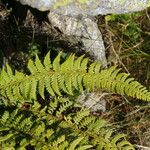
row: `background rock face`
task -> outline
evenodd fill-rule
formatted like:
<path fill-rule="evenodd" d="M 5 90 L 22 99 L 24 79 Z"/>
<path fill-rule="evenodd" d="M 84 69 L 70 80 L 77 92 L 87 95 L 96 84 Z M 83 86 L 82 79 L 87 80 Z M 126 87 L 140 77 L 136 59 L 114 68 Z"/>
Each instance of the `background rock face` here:
<path fill-rule="evenodd" d="M 36 8 L 42 11 L 51 10 L 52 10 L 57 13 L 65 15 L 73 15 L 71 16 L 78 15 L 91 15 L 93 16 L 101 14 L 106 14 L 113 13 L 117 14 L 133 12 L 142 10 L 149 6 L 150 6 L 150 1 L 148 0 L 68 0 L 67 2 L 63 2 L 63 0 L 16 0 L 19 1 L 23 4 L 26 4 L 34 8 Z"/>
<path fill-rule="evenodd" d="M 105 49 L 101 33 L 99 29 L 98 28 L 97 23 L 93 20 L 84 16 L 79 18 L 78 17 L 64 16 L 63 17 L 57 13 L 51 12 L 48 14 L 48 18 L 52 25 L 52 26 L 56 27 L 65 35 L 70 37 L 72 36 L 74 41 L 75 40 L 80 41 L 82 44 L 81 49 L 87 52 L 89 52 L 90 55 L 94 56 L 94 59 L 100 60 L 105 67 L 107 60 L 106 62 L 105 53 Z"/>

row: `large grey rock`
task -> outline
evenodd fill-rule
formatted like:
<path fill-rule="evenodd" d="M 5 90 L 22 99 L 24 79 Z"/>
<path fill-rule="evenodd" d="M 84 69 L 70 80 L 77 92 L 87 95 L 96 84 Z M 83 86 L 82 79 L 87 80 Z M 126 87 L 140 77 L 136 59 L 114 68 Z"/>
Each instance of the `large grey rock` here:
<path fill-rule="evenodd" d="M 148 0 L 68 0 L 67 4 L 65 4 L 64 0 L 17 0 L 20 1 L 22 4 L 26 4 L 38 9 L 42 11 L 51 10 L 57 13 L 59 13 L 65 15 L 91 15 L 89 16 L 94 15 L 113 13 L 117 14 L 126 13 L 143 10 L 145 8 L 150 6 L 150 1 Z"/>

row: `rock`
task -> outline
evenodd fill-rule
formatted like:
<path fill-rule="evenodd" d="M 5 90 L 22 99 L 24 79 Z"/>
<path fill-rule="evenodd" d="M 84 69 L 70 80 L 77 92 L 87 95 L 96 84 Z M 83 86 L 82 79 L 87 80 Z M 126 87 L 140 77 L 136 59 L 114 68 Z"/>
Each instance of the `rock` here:
<path fill-rule="evenodd" d="M 89 109 L 93 112 L 105 112 L 106 110 L 106 105 L 105 94 L 100 92 L 94 92 L 90 93 L 83 93 L 75 100 L 78 102 L 83 106 Z"/>
<path fill-rule="evenodd" d="M 94 58 L 100 60 L 106 66 L 105 50 L 101 34 L 95 21 L 91 20 L 92 19 L 88 16 L 93 16 L 101 14 L 107 14 L 114 13 L 118 14 L 132 12 L 142 10 L 150 5 L 148 0 L 93 0 L 71 0 L 73 1 L 67 0 L 69 1 L 57 0 L 16 0 L 23 4 L 28 5 L 41 11 L 47 11 L 51 10 L 48 16 L 50 22 L 51 22 L 52 26 L 59 28 L 59 29 L 63 34 L 68 35 L 74 36 L 74 37 L 82 42 L 82 49 L 86 50 L 86 51 L 90 52 L 91 56 L 93 54 Z"/>
<path fill-rule="evenodd" d="M 96 22 L 90 18 L 84 16 L 80 18 L 76 17 L 64 16 L 59 15 L 56 13 L 51 12 L 48 14 L 48 18 L 52 25 L 55 27 L 59 28 L 60 31 L 64 34 L 68 36 L 73 36 L 75 41 L 76 40 L 83 42 L 82 43 L 82 49 L 94 56 L 95 59 L 99 60 L 104 64 L 102 65 L 106 65 L 105 50 L 105 49 L 101 33 L 99 30 Z"/>
<path fill-rule="evenodd" d="M 65 15 L 81 15 L 88 15 L 93 16 L 101 14 L 109 14 L 113 13 L 117 14 L 133 12 L 142 10 L 150 6 L 150 4 L 149 0 L 71 0 L 71 3 L 70 0 L 65 1 L 61 0 L 20 0 L 16 0 L 24 4 L 25 4 L 37 9 L 41 11 L 46 11 L 50 10 L 56 13 L 62 14 Z"/>

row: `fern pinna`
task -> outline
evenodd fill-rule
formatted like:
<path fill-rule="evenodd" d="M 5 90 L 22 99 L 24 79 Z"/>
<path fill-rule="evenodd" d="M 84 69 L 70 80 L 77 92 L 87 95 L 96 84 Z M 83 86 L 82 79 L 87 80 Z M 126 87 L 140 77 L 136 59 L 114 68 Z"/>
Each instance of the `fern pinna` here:
<path fill-rule="evenodd" d="M 30 101 L 35 100 L 38 93 L 44 100 L 44 92 L 46 91 L 53 96 L 57 95 L 61 96 L 64 92 L 72 96 L 75 90 L 82 92 L 83 90 L 92 91 L 101 89 L 117 93 L 123 95 L 127 95 L 136 98 L 148 101 L 150 100 L 150 92 L 146 88 L 129 76 L 129 74 L 124 73 L 120 73 L 120 70 L 113 66 L 104 70 L 99 62 L 89 63 L 88 58 L 84 58 L 84 55 L 76 59 L 74 54 L 70 55 L 63 63 L 60 63 L 62 53 L 59 53 L 53 62 L 50 61 L 50 53 L 48 53 L 45 58 L 43 64 L 42 64 L 37 55 L 35 61 L 29 60 L 28 68 L 31 74 L 27 75 L 17 71 L 13 72 L 9 65 L 2 69 L 0 76 L 0 93 L 4 103 L 8 104 L 25 101 Z"/>
<path fill-rule="evenodd" d="M 40 104 L 35 102 L 36 103 L 29 108 L 31 109 L 25 109 L 19 108 L 12 106 L 7 107 L 1 105 L 0 120 L 0 148 L 4 150 L 8 149 L 9 150 L 24 150 L 28 149 L 33 150 L 31 149 L 44 150 L 84 150 L 92 148 L 93 149 L 103 150 L 104 149 L 109 150 L 113 149 L 114 150 L 122 149 L 127 150 L 134 150 L 133 146 L 126 140 L 124 134 L 120 134 L 114 135 L 113 130 L 108 128 L 108 123 L 104 120 L 100 118 L 95 117 L 90 114 L 89 110 L 81 108 L 78 111 L 65 114 L 65 112 L 71 109 L 71 108 L 75 108 L 74 104 L 68 99 L 61 98 L 53 100 L 48 106 L 41 108 Z"/>

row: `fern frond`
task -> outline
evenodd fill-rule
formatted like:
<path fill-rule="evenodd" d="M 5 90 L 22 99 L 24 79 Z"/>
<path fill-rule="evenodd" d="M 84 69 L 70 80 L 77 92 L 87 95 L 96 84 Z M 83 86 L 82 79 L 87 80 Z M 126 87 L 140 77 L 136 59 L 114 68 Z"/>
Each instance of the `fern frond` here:
<path fill-rule="evenodd" d="M 43 114 L 42 116 L 38 116 L 29 111 L 27 116 L 26 112 L 24 112 L 21 110 L 15 109 L 15 113 L 13 110 L 12 114 L 14 114 L 12 116 L 10 111 L 4 111 L 4 113 L 0 115 L 0 144 L 2 149 L 6 147 L 7 142 L 9 146 L 10 140 L 13 144 L 12 147 L 8 147 L 11 148 L 24 148 L 27 146 L 31 145 L 35 147 L 37 149 L 43 149 L 43 147 L 46 149 L 52 149 L 65 150 L 66 148 L 70 149 L 70 145 L 72 146 L 76 146 L 79 144 L 78 140 L 81 141 L 84 137 L 81 140 L 81 137 L 75 137 L 71 139 L 73 140 L 67 140 L 65 135 L 60 133 L 63 132 L 59 130 L 59 125 L 57 130 L 56 131 L 54 125 L 57 121 L 59 123 L 60 121 L 54 118 L 53 122 L 51 123 L 51 127 L 49 122 L 52 121 L 48 119 L 47 114 Z M 58 134 L 60 136 L 56 137 L 54 137 Z M 83 144 L 84 147 L 87 144 Z"/>
<path fill-rule="evenodd" d="M 35 61 L 30 60 L 28 64 L 28 68 L 30 72 L 29 76 L 19 72 L 16 72 L 13 74 L 11 69 L 7 64 L 6 69 L 2 69 L 0 76 L 0 92 L 2 97 L 8 99 L 8 102 L 3 103 L 15 103 L 18 101 L 22 102 L 25 101 L 30 101 L 36 99 L 38 92 L 44 100 L 45 95 L 45 91 L 46 91 L 53 96 L 57 95 L 61 96 L 63 92 L 73 96 L 74 91 L 77 90 L 81 93 L 84 89 L 90 91 L 100 90 L 105 90 L 124 95 L 126 95 L 143 100 L 150 101 L 150 92 L 146 88 L 129 76 L 129 74 L 121 73 L 120 70 L 115 67 L 114 66 L 106 69 L 102 68 L 100 63 L 98 62 L 91 63 L 90 68 L 89 65 L 88 59 L 83 56 L 75 59 L 75 55 L 71 55 L 61 64 L 60 62 L 61 58 L 61 54 L 60 52 L 53 62 L 52 64 L 49 59 L 49 52 L 44 59 L 44 66 L 41 62 L 37 55 Z"/>
<path fill-rule="evenodd" d="M 121 134 L 114 135 L 114 132 L 110 129 L 106 127 L 107 123 L 102 119 L 96 117 L 92 117 L 88 110 L 84 109 L 79 110 L 75 112 L 70 113 L 63 113 L 68 111 L 72 108 L 74 108 L 74 104 L 68 104 L 69 100 L 62 98 L 54 100 L 53 104 L 51 104 L 42 109 L 40 104 L 36 103 L 28 110 L 23 110 L 18 108 L 10 107 L 3 106 L 5 111 L 1 111 L 0 116 L 0 144 L 2 149 L 8 145 L 9 149 L 26 148 L 32 146 L 36 149 L 47 149 L 66 150 L 64 149 L 70 150 L 74 150 L 76 149 L 81 150 L 85 150 L 93 147 L 97 149 L 100 147 L 105 150 L 110 149 L 119 149 L 128 147 L 130 149 L 134 149 L 132 145 L 125 140 L 125 135 Z M 52 109 L 53 105 L 55 108 Z"/>
<path fill-rule="evenodd" d="M 89 137 L 94 139 L 92 143 L 92 145 L 100 147 L 99 146 L 103 143 L 102 149 L 115 149 L 122 148 L 119 146 L 122 146 L 124 148 L 134 149 L 133 145 L 131 145 L 126 139 L 125 141 L 125 136 L 124 134 L 120 134 L 114 135 L 114 131 L 110 129 L 107 127 L 108 123 L 103 119 L 98 118 L 94 116 L 91 116 L 91 115 L 89 111 L 90 110 L 84 109 L 79 110 L 76 112 L 64 115 L 64 112 L 71 108 L 72 106 L 73 108 L 73 104 L 67 107 L 64 104 L 70 100 L 66 99 L 66 100 L 61 98 L 59 99 L 57 99 L 57 105 L 60 107 L 56 107 L 55 105 L 55 109 L 53 112 L 48 111 L 48 114 L 52 114 L 55 110 L 56 111 L 56 116 L 59 117 L 62 115 L 64 119 L 59 125 L 63 128 L 72 128 L 74 131 L 75 132 L 70 135 L 80 136 L 78 135 L 82 136 L 81 135 L 87 138 L 88 141 L 89 139 Z M 57 111 L 62 107 L 64 107 L 63 109 L 64 111 L 59 112 L 59 116 L 57 115 Z M 48 106 L 48 110 L 52 106 Z"/>
<path fill-rule="evenodd" d="M 84 117 L 89 116 L 90 112 L 89 110 L 85 110 L 81 111 L 77 112 L 78 113 L 74 116 L 73 121 L 76 122 L 74 123 L 78 125 L 81 121 L 82 120 L 84 119 L 82 118 L 86 118 Z"/>

